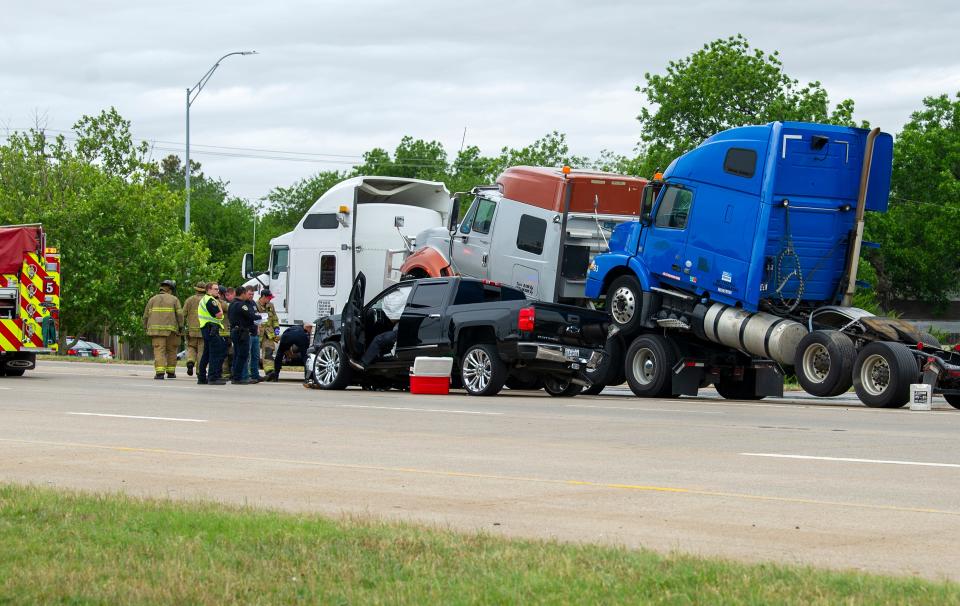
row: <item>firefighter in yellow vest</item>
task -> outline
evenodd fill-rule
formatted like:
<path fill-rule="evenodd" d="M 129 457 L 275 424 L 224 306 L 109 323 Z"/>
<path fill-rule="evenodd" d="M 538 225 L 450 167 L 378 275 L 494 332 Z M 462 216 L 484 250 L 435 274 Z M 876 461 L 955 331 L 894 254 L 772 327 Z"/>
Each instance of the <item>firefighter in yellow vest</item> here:
<path fill-rule="evenodd" d="M 170 378 L 176 378 L 177 351 L 179 347 L 181 330 L 184 322 L 183 311 L 179 300 L 175 295 L 175 283 L 171 280 L 164 280 L 160 285 L 160 293 L 156 294 L 148 301 L 143 316 L 143 321 L 146 333 L 151 338 L 154 356 L 155 379 L 162 380 L 165 374 Z"/>
<path fill-rule="evenodd" d="M 220 298 L 219 302 L 223 313 L 222 320 L 222 326 L 220 330 L 220 335 L 224 340 L 226 347 L 225 356 L 223 362 L 223 374 L 233 379 L 232 374 L 233 349 L 231 335 L 231 325 L 227 313 L 230 303 L 234 300 L 236 292 L 234 288 L 227 288 L 220 286 Z"/>
<path fill-rule="evenodd" d="M 194 287 L 195 293 L 183 302 L 183 312 L 185 320 L 186 360 L 187 374 L 193 377 L 195 365 L 202 356 L 204 343 L 198 315 L 198 308 L 205 293 L 205 283 L 199 281 Z"/>
<path fill-rule="evenodd" d="M 279 338 L 279 331 L 280 323 L 274 307 L 271 301 L 274 297 L 269 289 L 262 289 L 257 304 L 258 312 L 267 314 L 267 318 L 260 326 L 260 339 L 261 357 L 264 373 L 269 374 L 274 371 L 274 356 Z"/>

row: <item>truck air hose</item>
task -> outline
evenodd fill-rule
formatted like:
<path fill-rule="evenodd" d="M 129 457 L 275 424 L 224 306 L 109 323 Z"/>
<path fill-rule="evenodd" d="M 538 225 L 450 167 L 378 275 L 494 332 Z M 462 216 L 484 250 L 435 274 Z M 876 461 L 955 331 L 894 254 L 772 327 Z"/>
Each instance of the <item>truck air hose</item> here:
<path fill-rule="evenodd" d="M 778 302 L 770 301 L 771 309 L 777 313 L 784 315 L 791 313 L 798 307 L 804 291 L 804 279 L 800 259 L 794 247 L 790 225 L 789 200 L 783 200 L 783 207 L 785 212 L 784 223 L 783 248 L 776 258 L 774 280 Z M 783 291 L 790 280 L 796 276 L 798 283 L 795 298 L 789 299 L 783 296 Z"/>

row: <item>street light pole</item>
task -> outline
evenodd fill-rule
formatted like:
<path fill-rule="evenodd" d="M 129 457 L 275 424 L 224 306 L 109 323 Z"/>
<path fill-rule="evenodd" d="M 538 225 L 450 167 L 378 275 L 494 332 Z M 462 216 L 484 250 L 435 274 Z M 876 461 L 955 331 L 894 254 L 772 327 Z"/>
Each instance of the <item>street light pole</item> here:
<path fill-rule="evenodd" d="M 233 55 L 250 55 L 257 54 L 257 51 L 237 51 L 229 53 L 218 59 L 215 63 L 193 87 L 186 89 L 186 148 L 185 185 L 186 197 L 184 227 L 184 231 L 189 233 L 190 229 L 190 126 L 190 107 L 218 67 L 223 60 Z"/>

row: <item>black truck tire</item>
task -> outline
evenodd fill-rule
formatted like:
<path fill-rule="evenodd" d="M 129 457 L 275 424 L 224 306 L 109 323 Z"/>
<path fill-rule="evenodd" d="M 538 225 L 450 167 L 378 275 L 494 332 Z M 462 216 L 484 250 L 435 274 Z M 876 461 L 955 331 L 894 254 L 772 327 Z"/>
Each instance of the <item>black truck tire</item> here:
<path fill-rule="evenodd" d="M 351 384 L 353 377 L 353 370 L 347 359 L 341 343 L 334 341 L 330 341 L 322 345 L 314 357 L 311 381 L 322 390 L 342 390 Z"/>
<path fill-rule="evenodd" d="M 803 337 L 798 345 L 794 363 L 795 372 L 800 386 L 809 394 L 820 397 L 833 397 L 846 392 L 853 385 L 853 366 L 857 355 L 852 340 L 846 335 L 837 331 L 816 330 Z"/>
<path fill-rule="evenodd" d="M 670 397 L 672 393 L 672 370 L 677 360 L 676 350 L 667 337 L 656 334 L 650 334 L 639 337 L 633 341 L 628 349 L 624 359 L 624 371 L 628 385 L 635 395 L 639 397 Z"/>
<path fill-rule="evenodd" d="M 625 337 L 630 337 L 637 333 L 641 327 L 642 295 L 642 288 L 637 278 L 631 275 L 623 275 L 613 280 L 606 294 L 605 306 L 614 323 Z"/>
<path fill-rule="evenodd" d="M 938 339 L 929 333 L 924 331 L 919 331 L 920 341 L 926 346 L 940 349 L 941 345 Z"/>
<path fill-rule="evenodd" d="M 623 368 L 624 344 L 618 334 L 608 338 L 604 348 L 605 355 L 603 361 L 594 369 L 585 371 L 586 376 L 592 382 L 590 387 L 581 392 L 586 395 L 597 395 L 607 386 L 621 385 L 625 380 Z"/>
<path fill-rule="evenodd" d="M 960 394 L 944 394 L 945 400 L 953 407 L 960 410 Z"/>
<path fill-rule="evenodd" d="M 493 396 L 501 391 L 508 377 L 508 369 L 500 357 L 495 345 L 486 343 L 481 343 L 470 346 L 466 349 L 460 359 L 460 371 L 463 387 L 470 396 Z"/>
<path fill-rule="evenodd" d="M 3 372 L 6 376 L 15 377 L 21 377 L 25 374 L 26 370 L 21 368 L 22 369 L 7 369 Z"/>
<path fill-rule="evenodd" d="M 580 393 L 582 389 L 581 385 L 573 383 L 568 379 L 560 379 L 550 376 L 543 379 L 544 390 L 551 396 L 556 397 L 573 397 Z"/>
<path fill-rule="evenodd" d="M 893 342 L 873 342 L 864 347 L 860 352 L 855 362 L 853 372 L 853 384 L 858 397 L 867 407 L 882 408 L 900 408 L 908 403 L 911 383 L 918 382 L 920 376 L 919 367 L 911 350 L 904 344 Z"/>
<path fill-rule="evenodd" d="M 762 400 L 765 396 L 757 394 L 756 389 L 756 371 L 752 369 L 745 369 L 741 379 L 737 380 L 729 375 L 721 376 L 720 380 L 715 384 L 715 388 L 720 396 L 725 399 L 738 400 Z"/>

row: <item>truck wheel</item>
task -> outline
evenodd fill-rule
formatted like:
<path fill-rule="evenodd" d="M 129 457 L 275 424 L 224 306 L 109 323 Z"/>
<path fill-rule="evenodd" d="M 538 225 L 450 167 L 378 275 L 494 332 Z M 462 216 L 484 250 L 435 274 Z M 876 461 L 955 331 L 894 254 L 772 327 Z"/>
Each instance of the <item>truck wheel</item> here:
<path fill-rule="evenodd" d="M 623 373 L 623 365 L 624 345 L 619 336 L 609 337 L 604 347 L 605 356 L 601 364 L 594 369 L 584 371 L 587 377 L 593 385 L 582 392 L 587 395 L 595 395 L 600 393 L 605 386 L 621 385 L 625 380 Z"/>
<path fill-rule="evenodd" d="M 919 334 L 921 342 L 926 346 L 940 349 L 941 345 L 938 339 L 929 333 L 924 331 L 920 331 Z"/>
<path fill-rule="evenodd" d="M 910 384 L 919 381 L 919 367 L 913 354 L 907 346 L 897 342 L 875 342 L 869 344 L 861 350 L 854 365 L 853 376 L 853 383 L 858 398 L 869 407 L 882 408 L 899 408 L 908 403 Z"/>
<path fill-rule="evenodd" d="M 765 397 L 756 393 L 756 371 L 752 369 L 746 369 L 741 380 L 737 380 L 728 375 L 722 376 L 719 381 L 715 384 L 715 388 L 720 396 L 725 399 L 740 400 L 759 400 Z"/>
<path fill-rule="evenodd" d="M 478 396 L 493 396 L 500 392 L 505 383 L 508 373 L 505 363 L 501 360 L 495 346 L 491 344 L 481 343 L 469 347 L 462 357 L 460 367 L 463 386 L 469 395 Z"/>
<path fill-rule="evenodd" d="M 322 390 L 344 390 L 352 381 L 352 369 L 346 360 L 341 343 L 334 341 L 326 343 L 319 349 L 314 357 L 314 363 L 312 375 L 313 380 Z"/>
<path fill-rule="evenodd" d="M 581 385 L 573 383 L 568 379 L 560 379 L 553 377 L 546 377 L 543 381 L 545 391 L 550 395 L 556 397 L 573 397 L 580 393 L 582 389 Z"/>
<path fill-rule="evenodd" d="M 624 361 L 624 370 L 627 382 L 634 394 L 639 397 L 669 397 L 672 393 L 672 369 L 677 359 L 675 350 L 671 342 L 664 336 L 652 334 L 642 336 L 633 341 L 626 353 Z"/>
<path fill-rule="evenodd" d="M 605 389 L 606 385 L 602 383 L 594 383 L 589 387 L 581 392 L 584 395 L 598 395 Z"/>
<path fill-rule="evenodd" d="M 853 365 L 856 358 L 856 352 L 852 340 L 846 335 L 837 331 L 816 330 L 803 337 L 798 345 L 794 363 L 796 375 L 800 386 L 809 394 L 820 397 L 830 397 L 839 395 L 847 391 L 853 384 Z"/>
<path fill-rule="evenodd" d="M 945 400 L 953 407 L 960 410 L 960 394 L 944 394 Z"/>
<path fill-rule="evenodd" d="M 640 326 L 642 302 L 642 289 L 638 280 L 633 275 L 625 275 L 617 278 L 612 282 L 606 293 L 606 307 L 616 325 L 624 336 L 631 336 L 639 330 Z"/>

